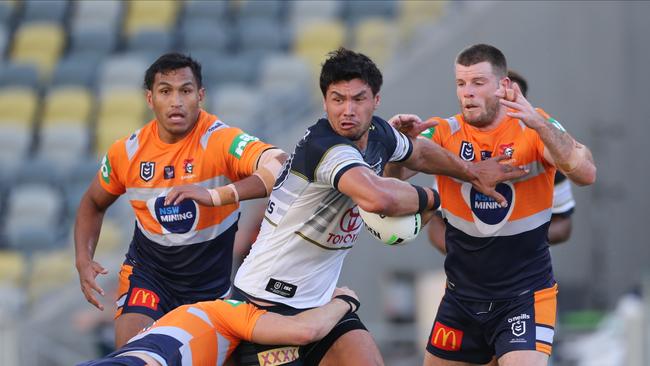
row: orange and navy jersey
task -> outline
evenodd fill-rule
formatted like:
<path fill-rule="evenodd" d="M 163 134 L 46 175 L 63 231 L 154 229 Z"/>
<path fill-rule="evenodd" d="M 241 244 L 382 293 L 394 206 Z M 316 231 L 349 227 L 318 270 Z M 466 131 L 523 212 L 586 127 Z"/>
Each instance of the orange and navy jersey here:
<path fill-rule="evenodd" d="M 124 346 L 107 357 L 114 357 L 129 352 L 135 351 L 145 353 L 155 359 L 162 365 L 176 366 L 185 365 L 214 365 L 221 366 L 239 344 L 241 340 L 251 341 L 253 330 L 257 321 L 266 311 L 249 304 L 233 300 L 214 300 L 178 307 L 157 321 L 151 326 L 134 337 Z"/>
<path fill-rule="evenodd" d="M 273 147 L 239 129 L 226 125 L 215 116 L 201 110 L 196 126 L 186 137 L 171 145 L 161 141 L 158 135 L 158 124 L 154 119 L 137 131 L 113 144 L 102 161 L 98 179 L 103 189 L 114 195 L 126 194 L 135 212 L 136 224 L 134 236 L 127 257 L 131 263 L 161 276 L 171 288 L 181 291 L 188 288 L 215 293 L 215 297 L 226 292 L 230 284 L 233 238 L 239 216 L 239 204 L 210 207 L 199 205 L 191 200 L 185 200 L 177 205 L 164 205 L 165 196 L 175 186 L 195 184 L 208 188 L 222 186 L 249 176 L 255 171 L 257 161 L 262 152 Z"/>
<path fill-rule="evenodd" d="M 481 131 L 465 122 L 460 114 L 447 119 L 435 118 L 439 125 L 422 133 L 436 143 L 467 161 L 475 162 L 499 155 L 505 155 L 514 159 L 513 164 L 527 168 L 530 173 L 520 178 L 498 184 L 496 190 L 508 200 L 508 207 L 502 208 L 491 198 L 475 190 L 471 184 L 446 176 L 438 176 L 437 181 L 442 204 L 443 214 L 447 222 L 446 240 L 447 254 L 445 265 L 449 288 L 456 291 L 457 296 L 472 299 L 506 299 L 547 285 L 553 278 L 547 239 L 547 232 L 552 209 L 555 167 L 543 158 L 544 145 L 538 134 L 517 119 L 507 117 L 495 128 L 489 131 Z"/>

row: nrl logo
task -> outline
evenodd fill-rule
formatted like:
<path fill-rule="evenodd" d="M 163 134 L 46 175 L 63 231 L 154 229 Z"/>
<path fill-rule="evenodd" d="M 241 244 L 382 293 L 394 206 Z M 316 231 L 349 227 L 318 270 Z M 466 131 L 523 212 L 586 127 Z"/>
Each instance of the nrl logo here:
<path fill-rule="evenodd" d="M 473 146 L 471 142 L 463 141 L 462 142 L 461 149 L 459 154 L 462 159 L 466 161 L 472 161 L 476 158 L 475 157 Z"/>
<path fill-rule="evenodd" d="M 146 182 L 150 181 L 153 177 L 155 172 L 155 162 L 146 162 L 146 161 L 140 163 L 140 177 Z"/>

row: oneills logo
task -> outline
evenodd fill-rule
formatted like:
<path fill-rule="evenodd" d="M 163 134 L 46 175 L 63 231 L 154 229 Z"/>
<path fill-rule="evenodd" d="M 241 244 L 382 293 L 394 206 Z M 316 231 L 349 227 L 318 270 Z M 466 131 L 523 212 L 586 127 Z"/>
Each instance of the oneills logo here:
<path fill-rule="evenodd" d="M 131 306 L 141 306 L 149 308 L 153 310 L 157 310 L 159 301 L 159 297 L 152 291 L 140 288 L 133 288 L 132 295 L 129 300 L 128 305 Z"/>
<path fill-rule="evenodd" d="M 457 329 L 449 327 L 444 325 L 439 322 L 435 322 L 434 328 L 432 332 L 431 341 L 430 339 L 432 345 L 440 349 L 448 351 L 459 351 L 461 346 L 463 336 L 463 332 Z"/>
<path fill-rule="evenodd" d="M 282 365 L 298 360 L 299 356 L 298 347 L 284 347 L 282 348 L 277 348 L 262 352 L 258 352 L 258 360 L 260 366 L 273 366 Z"/>

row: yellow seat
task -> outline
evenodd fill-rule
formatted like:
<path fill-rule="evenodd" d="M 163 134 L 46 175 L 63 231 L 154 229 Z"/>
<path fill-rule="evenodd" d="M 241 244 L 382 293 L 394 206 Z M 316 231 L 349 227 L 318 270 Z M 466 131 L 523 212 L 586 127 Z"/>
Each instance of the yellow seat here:
<path fill-rule="evenodd" d="M 25 258 L 20 252 L 7 250 L 0 250 L 0 283 L 5 282 L 11 283 L 17 285 L 23 280 L 25 268 Z"/>
<path fill-rule="evenodd" d="M 31 272 L 28 281 L 28 295 L 31 301 L 38 299 L 43 294 L 60 288 L 70 282 L 76 277 L 76 273 L 74 265 L 74 257 L 70 248 L 64 249 L 52 252 L 45 252 L 35 253 L 33 259 Z"/>
<path fill-rule="evenodd" d="M 395 32 L 395 25 L 382 18 L 367 18 L 360 22 L 355 29 L 354 38 L 355 50 L 368 56 L 376 63 L 380 66 L 383 66 L 393 52 L 396 45 L 397 39 Z"/>
<path fill-rule="evenodd" d="M 21 26 L 16 32 L 14 39 L 14 45 L 11 52 L 11 58 L 14 62 L 34 64 L 38 68 L 41 79 L 48 79 L 54 67 L 58 61 L 64 47 L 65 39 L 65 34 L 61 25 L 55 23 L 39 22 L 31 22 Z"/>
<path fill-rule="evenodd" d="M 168 30 L 172 28 L 175 24 L 178 12 L 178 1 L 152 0 L 136 0 L 128 2 L 128 9 L 125 21 L 125 26 L 124 30 L 127 35 L 131 35 L 143 29 L 153 29 Z"/>
<path fill-rule="evenodd" d="M 38 102 L 38 97 L 33 89 L 24 87 L 10 87 L 6 88 L 0 89 L 0 124 L 7 123 L 29 125 L 33 122 Z"/>
<path fill-rule="evenodd" d="M 400 1 L 399 4 L 400 8 L 398 20 L 400 31 L 400 38 L 405 39 L 410 38 L 417 27 L 425 23 L 437 21 L 444 12 L 448 4 L 448 0 L 437 0 L 435 1 Z"/>
<path fill-rule="evenodd" d="M 46 96 L 43 117 L 43 123 L 47 125 L 63 122 L 68 123 L 85 123 L 90 117 L 92 111 L 94 99 L 90 92 L 85 88 L 77 86 L 60 87 L 53 90 Z"/>
<path fill-rule="evenodd" d="M 103 155 L 114 142 L 119 139 L 127 136 L 134 132 L 143 126 L 145 122 L 140 118 L 128 118 L 120 116 L 107 116 L 99 119 L 98 118 L 96 130 L 96 151 L 99 155 Z"/>
<path fill-rule="evenodd" d="M 326 58 L 328 53 L 344 45 L 346 34 L 345 26 L 339 21 L 320 20 L 312 23 L 306 24 L 298 31 L 294 44 L 294 52 L 305 60 L 310 66 L 315 74 L 319 74 L 321 64 Z"/>

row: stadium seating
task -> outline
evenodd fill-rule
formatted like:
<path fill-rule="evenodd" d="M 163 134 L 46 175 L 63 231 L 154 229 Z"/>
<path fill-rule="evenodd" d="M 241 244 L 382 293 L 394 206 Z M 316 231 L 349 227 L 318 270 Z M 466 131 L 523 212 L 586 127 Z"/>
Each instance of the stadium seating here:
<path fill-rule="evenodd" d="M 238 28 L 240 49 L 244 52 L 269 52 L 269 53 L 286 50 L 289 42 L 289 35 L 282 23 L 271 19 L 241 19 Z"/>
<path fill-rule="evenodd" d="M 124 2 L 117 0 L 103 0 L 101 1 L 76 1 L 74 4 L 74 9 L 71 21 L 71 28 L 73 33 L 77 33 L 92 30 L 100 30 L 110 32 L 117 37 L 117 28 L 121 21 L 121 17 L 123 13 L 123 6 Z"/>
<path fill-rule="evenodd" d="M 52 87 L 71 86 L 83 87 L 85 88 L 94 89 L 96 82 L 98 65 L 102 56 L 92 52 L 80 52 L 70 54 L 58 63 L 52 75 L 51 84 Z"/>
<path fill-rule="evenodd" d="M 134 32 L 128 38 L 126 42 L 126 50 L 132 52 L 142 52 L 142 53 L 155 55 L 154 60 L 159 55 L 173 50 L 173 41 L 171 31 L 158 29 L 149 29 L 145 28 Z"/>
<path fill-rule="evenodd" d="M 410 39 L 416 29 L 423 24 L 429 22 L 435 22 L 442 15 L 446 8 L 447 1 L 444 0 L 440 1 L 399 1 L 400 10 L 399 8 L 398 22 L 400 31 L 400 38 L 406 40 Z"/>
<path fill-rule="evenodd" d="M 256 126 L 255 121 L 260 115 L 261 100 L 260 94 L 256 89 L 239 84 L 223 84 L 213 89 L 213 96 L 210 102 L 212 112 L 219 116 L 221 120 L 228 124 L 239 127 L 250 132 L 261 126 Z"/>
<path fill-rule="evenodd" d="M 71 86 L 64 86 L 50 89 L 44 100 L 44 110 L 42 116 L 43 125 L 65 122 L 84 122 L 90 120 L 90 114 L 93 110 L 93 95 L 85 87 Z"/>
<path fill-rule="evenodd" d="M 128 2 L 128 9 L 126 13 L 126 17 L 124 23 L 124 31 L 126 35 L 131 35 L 145 29 L 160 30 L 169 30 L 176 24 L 179 3 L 174 1 L 153 0 L 149 1 L 132 1 Z"/>
<path fill-rule="evenodd" d="M 63 27 L 59 23 L 37 22 L 22 24 L 16 31 L 10 58 L 15 62 L 35 64 L 39 71 L 39 75 L 42 80 L 47 80 L 51 72 L 59 58 L 65 45 L 65 36 Z"/>
<path fill-rule="evenodd" d="M 114 89 L 137 89 L 142 88 L 144 73 L 148 66 L 147 62 L 142 55 L 127 55 L 113 56 L 109 58 L 100 66 L 98 84 L 101 89 L 100 91 L 102 94 L 110 91 Z"/>
<path fill-rule="evenodd" d="M 318 75 L 320 71 L 320 66 L 325 59 L 328 52 L 332 51 L 345 44 L 346 38 L 346 29 L 342 22 L 335 20 L 330 21 L 324 20 L 320 20 L 312 23 L 306 24 L 296 31 L 296 37 L 294 40 L 294 52 L 305 59 L 310 66 L 314 75 Z"/>
<path fill-rule="evenodd" d="M 353 25 L 367 17 L 379 17 L 385 19 L 390 19 L 395 15 L 398 2 L 391 0 L 367 0 L 363 1 L 349 1 L 345 2 L 344 11 L 344 16 L 349 23 Z"/>
<path fill-rule="evenodd" d="M 68 0 L 50 0 L 46 1 L 38 0 L 24 0 L 23 3 L 24 8 L 23 11 L 23 22 L 42 21 L 58 23 L 62 23 L 66 14 L 68 7 Z"/>
<path fill-rule="evenodd" d="M 182 20 L 183 24 L 186 24 L 196 22 L 206 22 L 221 23 L 226 20 L 226 15 L 228 11 L 229 3 L 226 1 L 215 1 L 193 0 L 186 0 L 184 6 Z"/>
<path fill-rule="evenodd" d="M 0 2 L 0 24 L 4 24 L 5 25 L 9 23 L 12 18 L 12 16 L 14 12 L 15 4 L 11 2 L 7 1 L 4 1 Z"/>
<path fill-rule="evenodd" d="M 39 90 L 39 84 L 38 71 L 35 65 L 29 64 L 20 64 L 9 62 L 1 66 L 0 67 L 0 88 L 7 86 L 20 86 L 35 90 Z"/>
<path fill-rule="evenodd" d="M 187 21 L 183 23 L 180 29 L 179 37 L 181 41 L 181 47 L 184 51 L 193 55 L 197 52 L 201 52 L 205 50 L 224 52 L 229 46 L 231 36 L 229 28 L 226 24 L 207 19 L 205 20 L 201 19 L 196 21 Z"/>
<path fill-rule="evenodd" d="M 14 87 L 7 87 L 0 89 L 0 125 L 4 123 L 16 123 L 22 125 L 30 125 L 33 123 L 38 107 L 38 98 L 37 94 L 33 89 L 20 86 Z"/>
<path fill-rule="evenodd" d="M 368 56 L 381 67 L 387 62 L 389 57 L 393 54 L 395 48 L 398 40 L 394 24 L 385 20 L 384 18 L 366 18 L 357 23 L 354 34 L 354 40 L 355 50 L 363 53 Z"/>
<path fill-rule="evenodd" d="M 21 252 L 14 250 L 0 250 L 0 286 L 5 285 L 11 285 L 16 286 L 21 284 L 25 271 L 25 258 Z"/>
<path fill-rule="evenodd" d="M 71 31 L 70 38 L 70 44 L 69 55 L 75 55 L 82 54 L 91 55 L 97 59 L 107 57 L 116 49 L 118 36 L 116 31 L 117 27 L 113 29 L 109 28 L 105 29 L 100 27 L 94 28 L 88 28 L 80 27 Z"/>

